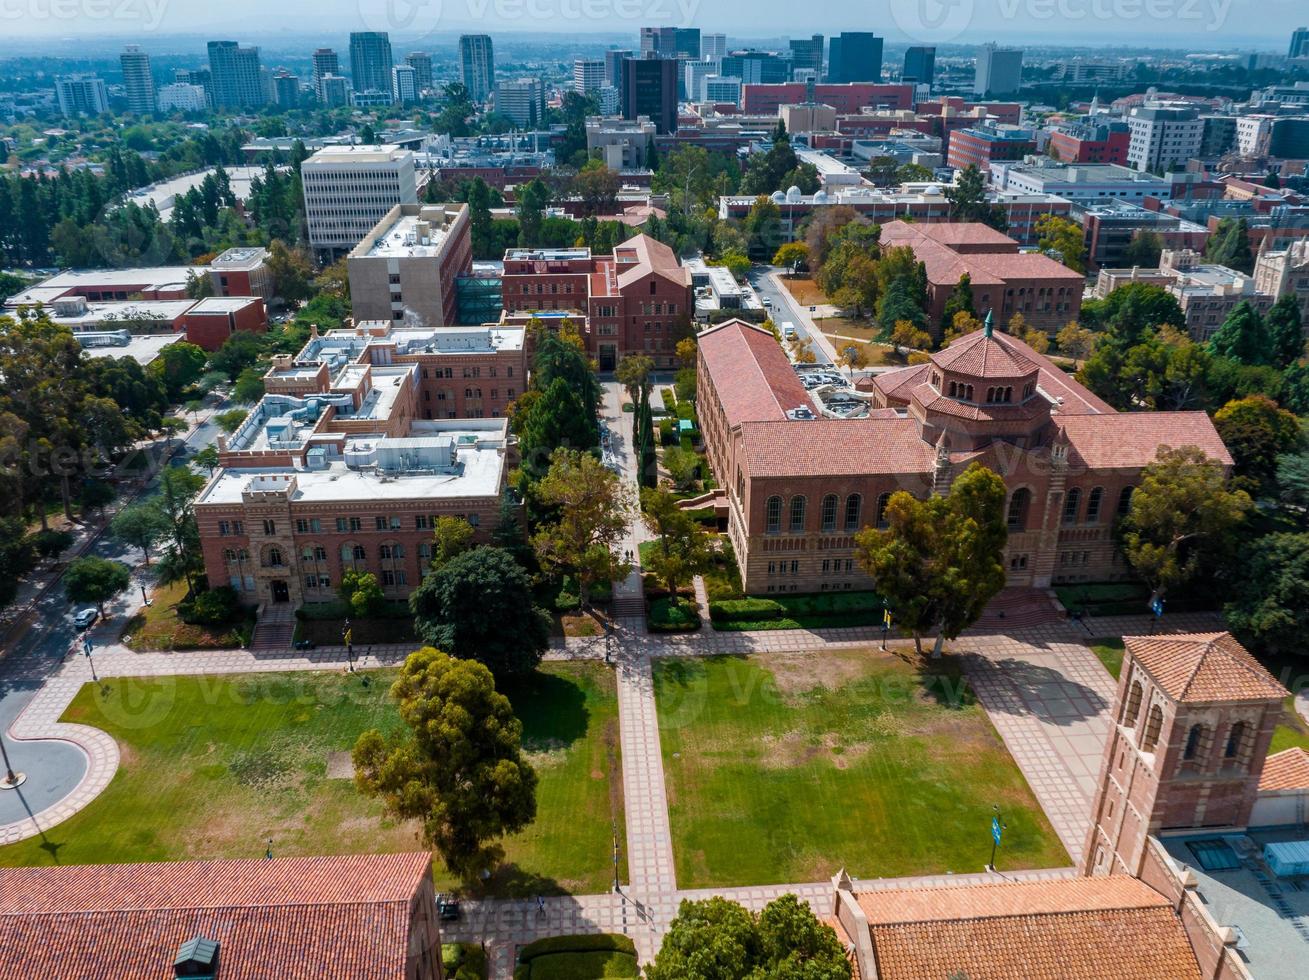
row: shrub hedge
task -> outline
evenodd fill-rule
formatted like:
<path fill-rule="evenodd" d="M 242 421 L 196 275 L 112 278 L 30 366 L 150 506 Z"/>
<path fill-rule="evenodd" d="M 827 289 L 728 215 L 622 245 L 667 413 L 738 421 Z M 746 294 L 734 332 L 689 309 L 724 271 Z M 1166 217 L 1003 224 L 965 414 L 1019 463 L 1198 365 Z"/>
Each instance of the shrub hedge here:
<path fill-rule="evenodd" d="M 517 957 L 519 963 L 527 963 L 541 955 L 565 952 L 615 951 L 636 955 L 636 948 L 633 940 L 625 935 L 598 933 L 548 937 L 531 942 L 520 948 Z"/>
<path fill-rule="evenodd" d="M 701 625 L 699 614 L 693 601 L 681 597 L 675 600 L 671 597 L 663 596 L 652 601 L 647 619 L 647 626 L 650 632 L 659 633 L 685 633 L 698 631 Z"/>

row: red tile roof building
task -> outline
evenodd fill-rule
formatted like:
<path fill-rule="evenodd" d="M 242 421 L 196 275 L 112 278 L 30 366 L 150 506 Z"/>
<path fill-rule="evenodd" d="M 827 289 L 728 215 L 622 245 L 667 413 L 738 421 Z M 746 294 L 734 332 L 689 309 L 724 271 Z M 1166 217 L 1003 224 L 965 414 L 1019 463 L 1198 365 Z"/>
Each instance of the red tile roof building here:
<path fill-rule="evenodd" d="M 1086 278 L 1041 253 L 1020 253 L 1017 241 L 980 223 L 912 223 L 892 221 L 882 225 L 881 241 L 884 247 L 909 246 L 926 268 L 928 283 L 928 314 L 932 329 L 937 330 L 949 296 L 965 273 L 970 276 L 976 309 L 994 311 L 998 325 L 1005 326 L 1016 312 L 1022 314 L 1029 327 L 1054 333 L 1078 316 Z"/>
<path fill-rule="evenodd" d="M 671 248 L 642 233 L 616 247 L 612 255 L 593 256 L 589 249 L 511 249 L 505 254 L 502 290 L 505 313 L 511 318 L 540 313 L 557 319 L 569 314 L 582 331 L 589 354 L 597 360 L 601 371 L 613 370 L 619 360 L 630 353 L 651 356 L 659 369 L 676 367 L 676 341 L 687 334 L 694 307 L 690 272 L 681 266 Z"/>
<path fill-rule="evenodd" d="M 0 977 L 76 977 L 80 980 L 171 980 L 180 948 L 198 936 L 217 944 L 217 975 L 224 980 L 312 980 L 332 976 L 363 980 L 440 980 L 440 942 L 428 853 L 409 854 L 0 869 Z"/>
<path fill-rule="evenodd" d="M 708 456 L 715 472 L 745 590 L 750 594 L 866 589 L 872 584 L 854 561 L 853 535 L 866 526 L 876 525 L 891 494 L 902 489 L 921 497 L 946 488 L 972 462 L 981 462 L 1001 475 L 1010 490 L 1005 512 L 1010 534 L 1005 558 L 1010 585 L 1044 587 L 1054 583 L 1124 579 L 1129 571 L 1117 553 L 1112 534 L 1113 519 L 1125 510 L 1142 471 L 1164 447 L 1196 446 L 1227 467 L 1232 460 L 1205 413 L 1119 413 L 1016 337 L 982 330 L 957 340 L 927 363 L 878 375 L 871 386 L 868 418 L 827 418 L 804 389 L 776 339 L 756 326 L 734 320 L 701 333 L 697 403 Z"/>

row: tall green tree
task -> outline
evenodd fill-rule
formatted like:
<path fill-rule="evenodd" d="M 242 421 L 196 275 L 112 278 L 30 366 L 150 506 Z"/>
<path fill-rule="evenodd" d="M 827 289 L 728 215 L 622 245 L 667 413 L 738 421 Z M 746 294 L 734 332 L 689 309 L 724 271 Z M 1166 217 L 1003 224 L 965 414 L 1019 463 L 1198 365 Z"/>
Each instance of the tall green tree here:
<path fill-rule="evenodd" d="M 903 490 L 892 495 L 885 510 L 886 529 L 866 528 L 855 536 L 856 559 L 873 580 L 875 588 L 888 602 L 896 621 L 913 635 L 916 648 L 921 654 L 921 637 L 935 630 L 937 653 L 944 639 L 954 639 L 980 616 L 987 603 L 1004 585 L 1003 551 L 1007 538 L 1004 514 L 1006 491 L 1002 478 L 976 462 L 955 480 L 948 493 L 919 500 Z"/>
<path fill-rule="evenodd" d="M 65 571 L 63 579 L 68 598 L 74 602 L 88 602 L 96 604 L 98 611 L 104 616 L 104 604 L 123 592 L 130 583 L 130 571 L 126 565 L 94 556 L 87 556 L 73 561 Z"/>
<path fill-rule="evenodd" d="M 537 247 L 543 244 L 542 231 L 545 218 L 545 209 L 550 200 L 550 188 L 540 177 L 535 177 L 529 182 L 520 188 L 517 209 L 517 216 L 519 224 L 519 246 L 529 248 Z"/>
<path fill-rule="evenodd" d="M 142 550 L 145 565 L 149 568 L 150 558 L 150 549 L 170 532 L 170 522 L 158 505 L 151 500 L 132 504 L 120 510 L 110 522 L 110 532 L 113 537 Z"/>
<path fill-rule="evenodd" d="M 943 336 L 950 331 L 959 312 L 966 312 L 969 317 L 976 318 L 977 314 L 975 307 L 970 275 L 965 271 L 948 297 L 945 306 L 941 320 L 939 334 Z"/>
<path fill-rule="evenodd" d="M 949 219 L 956 222 L 980 222 L 1002 232 L 1007 231 L 1007 220 L 1003 207 L 989 203 L 985 175 L 974 165 L 970 164 L 959 171 L 954 184 L 946 187 L 944 193 L 950 206 Z"/>
<path fill-rule="evenodd" d="M 1284 370 L 1306 354 L 1306 337 L 1297 296 L 1289 294 L 1280 298 L 1273 306 L 1265 319 L 1270 349 L 1269 363 Z"/>
<path fill-rule="evenodd" d="M 497 863 L 504 855 L 498 839 L 526 828 L 535 818 L 537 775 L 522 753 L 522 727 L 506 697 L 495 690 L 494 678 L 485 665 L 469 660 L 460 660 L 428 647 L 410 654 L 391 690 L 406 730 L 386 736 L 374 728 L 360 736 L 352 752 L 356 783 L 364 794 L 382 799 L 385 810 L 396 819 L 421 821 L 424 842 L 435 849 L 451 872 L 468 881 Z"/>
<path fill-rule="evenodd" d="M 695 575 L 707 570 L 712 560 L 712 552 L 708 533 L 689 513 L 678 506 L 678 500 L 666 487 L 642 488 L 640 495 L 642 520 L 646 527 L 655 537 L 657 546 L 643 562 L 644 567 L 663 582 L 670 595 L 676 595 L 679 589 L 690 584 Z"/>
<path fill-rule="evenodd" d="M 1209 341 L 1209 349 L 1214 355 L 1230 358 L 1246 365 L 1258 365 L 1268 363 L 1271 345 L 1267 325 L 1250 302 L 1244 301 L 1235 307 Z"/>
<path fill-rule="evenodd" d="M 1214 414 L 1214 424 L 1220 436 L 1232 455 L 1240 484 L 1255 495 L 1270 493 L 1275 489 L 1278 457 L 1299 450 L 1304 442 L 1298 418 L 1264 395 L 1252 395 L 1227 403 Z"/>
<path fill-rule="evenodd" d="M 1309 533 L 1275 533 L 1254 540 L 1242 551 L 1241 574 L 1233 577 L 1224 615 L 1228 625 L 1243 641 L 1255 649 L 1272 654 L 1304 654 L 1304 637 L 1309 631 Z"/>

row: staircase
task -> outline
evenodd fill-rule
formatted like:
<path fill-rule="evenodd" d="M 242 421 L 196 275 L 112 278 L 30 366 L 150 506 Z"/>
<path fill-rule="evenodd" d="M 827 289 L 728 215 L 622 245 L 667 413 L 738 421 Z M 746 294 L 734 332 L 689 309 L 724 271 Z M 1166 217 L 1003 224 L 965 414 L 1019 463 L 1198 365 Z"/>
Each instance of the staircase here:
<path fill-rule="evenodd" d="M 293 644 L 295 629 L 295 618 L 288 604 L 279 604 L 272 606 L 265 606 L 260 609 L 249 648 L 256 653 L 291 649 Z"/>
<path fill-rule="evenodd" d="M 611 607 L 615 619 L 630 618 L 645 618 L 645 604 L 643 594 L 639 592 L 635 594 L 627 593 L 621 593 L 616 589 L 613 596 Z"/>
<path fill-rule="evenodd" d="M 1059 622 L 1063 617 L 1046 590 L 1027 587 L 1003 588 L 986 608 L 980 618 L 971 629 L 989 632 L 1026 629 Z"/>

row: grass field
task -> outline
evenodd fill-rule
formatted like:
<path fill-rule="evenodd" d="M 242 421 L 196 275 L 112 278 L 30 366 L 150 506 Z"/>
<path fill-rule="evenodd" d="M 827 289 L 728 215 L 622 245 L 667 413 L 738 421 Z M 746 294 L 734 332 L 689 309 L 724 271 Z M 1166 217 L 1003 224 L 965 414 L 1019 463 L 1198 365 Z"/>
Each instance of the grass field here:
<path fill-rule="evenodd" d="M 655 681 L 678 882 L 684 888 L 823 880 L 842 866 L 859 878 L 980 871 L 990 857 L 992 804 L 999 804 L 1008 828 L 998 860 L 1001 869 L 1064 866 L 1069 859 L 1022 776 L 949 658 L 931 678 L 903 659 L 871 650 L 824 651 L 822 658 L 800 654 L 657 661 Z"/>
<path fill-rule="evenodd" d="M 1091 646 L 1092 650 L 1111 675 L 1116 679 L 1120 676 L 1125 647 L 1121 638 L 1110 637 L 1094 640 Z"/>
<path fill-rule="evenodd" d="M 82 688 L 63 718 L 107 730 L 120 743 L 121 765 L 108 789 L 86 809 L 41 837 L 0 849 L 0 865 L 100 863 L 263 856 L 269 840 L 277 856 L 399 851 L 419 847 L 414 826 L 384 818 L 379 804 L 358 794 L 350 775 L 348 753 L 360 732 L 372 727 L 395 729 L 400 721 L 387 692 L 393 671 L 348 675 L 317 673 L 112 680 L 107 698 L 91 685 Z M 612 674 L 597 666 L 553 664 L 505 690 L 524 725 L 524 745 L 540 776 L 537 822 L 505 843 L 506 863 L 484 887 L 488 893 L 513 896 L 606 890 L 612 881 L 612 821 L 623 827 L 615 686 Z M 437 887 L 453 885 L 437 861 Z"/>
<path fill-rule="evenodd" d="M 140 652 L 196 649 L 238 649 L 253 630 L 253 612 L 248 612 L 239 623 L 224 627 L 210 627 L 185 623 L 178 617 L 176 605 L 185 598 L 187 590 L 185 583 L 177 583 L 167 586 L 159 586 L 151 592 L 152 604 L 128 620 L 119 634 L 129 648 Z"/>

